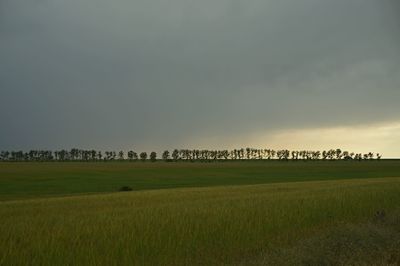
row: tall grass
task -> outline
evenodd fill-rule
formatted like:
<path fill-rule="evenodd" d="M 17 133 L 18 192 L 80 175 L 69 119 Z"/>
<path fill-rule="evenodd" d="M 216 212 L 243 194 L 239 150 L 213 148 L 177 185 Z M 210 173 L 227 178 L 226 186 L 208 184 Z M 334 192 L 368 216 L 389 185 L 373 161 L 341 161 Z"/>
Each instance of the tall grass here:
<path fill-rule="evenodd" d="M 0 202 L 0 265 L 203 265 L 242 264 L 262 258 L 262 262 L 268 264 L 268 258 L 261 256 L 272 252 L 287 249 L 306 238 L 310 238 L 328 230 L 348 224 L 362 223 L 373 217 L 376 211 L 381 210 L 390 213 L 400 206 L 400 178 L 382 178 L 374 179 L 312 182 L 206 188 L 191 188 L 120 193 L 86 196 Z"/>

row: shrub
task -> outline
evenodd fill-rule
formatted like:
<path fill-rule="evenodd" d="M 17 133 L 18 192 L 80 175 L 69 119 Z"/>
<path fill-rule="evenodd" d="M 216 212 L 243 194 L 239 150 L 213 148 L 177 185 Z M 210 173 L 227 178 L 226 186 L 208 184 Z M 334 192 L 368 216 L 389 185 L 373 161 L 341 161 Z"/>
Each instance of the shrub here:
<path fill-rule="evenodd" d="M 118 190 L 121 191 L 132 191 L 133 189 L 131 187 L 127 186 L 123 186 Z"/>

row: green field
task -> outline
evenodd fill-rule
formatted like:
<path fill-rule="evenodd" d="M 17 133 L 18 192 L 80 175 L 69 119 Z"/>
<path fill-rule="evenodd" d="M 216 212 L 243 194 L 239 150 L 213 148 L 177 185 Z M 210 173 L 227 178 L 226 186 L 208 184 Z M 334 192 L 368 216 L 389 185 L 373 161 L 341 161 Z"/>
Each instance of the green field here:
<path fill-rule="evenodd" d="M 76 194 L 81 194 L 105 192 L 114 192 L 123 186 L 129 186 L 136 190 L 188 187 L 202 187 L 236 185 L 264 184 L 268 183 L 331 180 L 362 178 L 400 177 L 400 161 L 392 160 L 384 161 L 373 161 L 351 162 L 340 161 L 314 162 L 288 162 L 270 161 L 203 163 L 166 163 L 162 162 L 152 163 L 131 163 L 125 162 L 101 163 L 0 163 L 0 201 L 13 199 Z"/>
<path fill-rule="evenodd" d="M 239 162 L 206 164 L 195 163 L 0 163 L 0 265 L 398 265 L 400 261 L 400 161 L 371 162 Z M 118 188 L 127 185 L 139 191 L 117 192 Z"/>

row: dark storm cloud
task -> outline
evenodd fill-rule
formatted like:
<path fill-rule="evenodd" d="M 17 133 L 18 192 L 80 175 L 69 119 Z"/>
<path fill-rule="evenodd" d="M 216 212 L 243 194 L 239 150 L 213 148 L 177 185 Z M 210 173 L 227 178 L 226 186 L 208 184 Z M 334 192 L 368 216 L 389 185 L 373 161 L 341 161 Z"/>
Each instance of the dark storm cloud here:
<path fill-rule="evenodd" d="M 165 147 L 186 145 L 183 139 L 217 135 L 242 135 L 253 131 L 360 124 L 400 120 L 400 73 L 399 4 L 394 0 L 292 0 L 288 1 L 268 0 L 216 0 L 194 1 L 181 0 L 129 1 L 82 0 L 54 1 L 0 0 L 0 148 L 114 147 Z"/>

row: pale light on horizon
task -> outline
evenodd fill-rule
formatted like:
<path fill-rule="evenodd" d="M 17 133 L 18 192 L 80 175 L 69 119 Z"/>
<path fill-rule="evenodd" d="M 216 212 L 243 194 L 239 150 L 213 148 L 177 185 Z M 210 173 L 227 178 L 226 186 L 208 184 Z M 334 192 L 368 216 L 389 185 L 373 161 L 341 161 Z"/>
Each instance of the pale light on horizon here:
<path fill-rule="evenodd" d="M 246 147 L 297 150 L 323 150 L 340 148 L 345 151 L 360 153 L 366 153 L 370 152 L 383 154 L 383 158 L 400 158 L 400 122 L 394 122 L 355 126 L 328 127 L 303 129 L 291 129 L 281 130 L 265 133 L 260 132 L 229 138 L 220 136 L 208 137 L 204 138 L 199 141 L 190 140 L 184 141 L 189 144 L 195 142 L 197 146 L 192 146 L 189 148 L 207 148 L 230 149 Z M 230 143 L 227 147 L 224 143 Z"/>
<path fill-rule="evenodd" d="M 371 152 L 383 154 L 383 158 L 400 158 L 400 153 L 398 149 L 400 142 L 400 122 L 394 123 L 373 125 L 350 127 L 339 127 L 321 128 L 294 130 L 277 132 L 269 137 L 268 144 L 272 146 L 285 146 L 291 149 L 305 149 L 318 150 L 334 148 L 338 148 L 345 150 L 364 153 Z"/>

